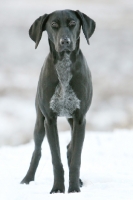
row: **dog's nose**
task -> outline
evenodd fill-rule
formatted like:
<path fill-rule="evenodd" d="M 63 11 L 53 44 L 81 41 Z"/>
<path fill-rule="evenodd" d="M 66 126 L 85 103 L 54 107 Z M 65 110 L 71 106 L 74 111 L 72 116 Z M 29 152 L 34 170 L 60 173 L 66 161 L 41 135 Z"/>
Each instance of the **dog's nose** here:
<path fill-rule="evenodd" d="M 60 41 L 60 45 L 63 46 L 69 46 L 71 41 L 70 42 L 70 38 L 66 38 L 68 37 L 64 38 L 61 38 Z"/>

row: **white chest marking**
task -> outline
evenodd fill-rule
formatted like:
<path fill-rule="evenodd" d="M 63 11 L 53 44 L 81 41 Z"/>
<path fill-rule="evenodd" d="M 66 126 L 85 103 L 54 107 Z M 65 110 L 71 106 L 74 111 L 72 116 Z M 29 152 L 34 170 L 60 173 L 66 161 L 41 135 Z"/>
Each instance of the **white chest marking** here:
<path fill-rule="evenodd" d="M 59 81 L 59 83 L 56 88 L 55 91 L 55 92 L 50 101 L 50 107 L 53 111 L 57 113 L 58 116 L 64 116 L 68 117 L 68 118 L 72 116 L 72 115 L 75 110 L 80 108 L 80 101 L 76 96 L 76 95 L 73 90 L 69 84 L 70 80 L 71 80 L 72 76 L 70 68 L 71 62 L 68 54 L 65 54 L 63 59 L 60 61 L 58 61 L 55 67 L 56 69 Z"/>

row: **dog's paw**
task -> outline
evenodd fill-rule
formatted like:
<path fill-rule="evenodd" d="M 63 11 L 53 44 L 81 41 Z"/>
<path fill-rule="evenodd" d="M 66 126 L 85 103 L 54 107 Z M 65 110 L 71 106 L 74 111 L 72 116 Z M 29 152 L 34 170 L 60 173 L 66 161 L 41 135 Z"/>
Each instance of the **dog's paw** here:
<path fill-rule="evenodd" d="M 19 183 L 22 184 L 28 184 L 32 181 L 35 181 L 33 180 L 35 179 L 26 177 Z"/>
<path fill-rule="evenodd" d="M 50 194 L 59 193 L 64 193 L 65 191 L 64 190 L 56 189 L 54 190 L 53 188 L 50 192 Z"/>
<path fill-rule="evenodd" d="M 69 187 L 68 192 L 69 193 L 76 193 L 80 192 L 80 188 L 76 187 Z"/>
<path fill-rule="evenodd" d="M 79 186 L 82 187 L 83 187 L 83 182 L 80 178 L 79 180 Z"/>
<path fill-rule="evenodd" d="M 50 190 L 50 194 L 59 193 L 65 193 L 65 189 L 64 184 L 60 185 L 62 184 L 58 185 L 54 185 L 51 191 Z"/>

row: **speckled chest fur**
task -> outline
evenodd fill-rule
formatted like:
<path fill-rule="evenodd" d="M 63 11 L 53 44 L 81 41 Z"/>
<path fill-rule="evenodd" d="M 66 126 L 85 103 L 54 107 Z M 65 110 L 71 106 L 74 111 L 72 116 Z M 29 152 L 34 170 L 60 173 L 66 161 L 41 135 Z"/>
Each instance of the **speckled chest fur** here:
<path fill-rule="evenodd" d="M 72 78 L 71 68 L 71 61 L 69 55 L 65 53 L 64 56 L 64 57 L 60 62 L 59 60 L 55 66 L 57 73 L 59 81 L 58 85 L 57 85 L 54 93 L 50 101 L 50 108 L 59 116 L 65 116 L 68 118 L 70 118 L 75 110 L 80 108 L 80 101 L 77 97 L 69 83 Z"/>

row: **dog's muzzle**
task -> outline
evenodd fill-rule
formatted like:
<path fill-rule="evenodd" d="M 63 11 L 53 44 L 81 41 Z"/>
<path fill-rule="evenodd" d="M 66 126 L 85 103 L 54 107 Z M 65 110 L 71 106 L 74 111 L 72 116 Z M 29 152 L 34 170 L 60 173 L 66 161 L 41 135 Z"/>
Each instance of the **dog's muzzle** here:
<path fill-rule="evenodd" d="M 59 41 L 60 51 L 66 51 L 64 50 L 72 51 L 73 50 L 72 45 L 70 38 L 66 37 L 65 38 L 61 38 Z"/>
<path fill-rule="evenodd" d="M 68 37 L 64 38 L 61 38 L 60 41 L 60 45 L 63 47 L 69 47 L 71 42 L 70 38 L 66 38 Z"/>

